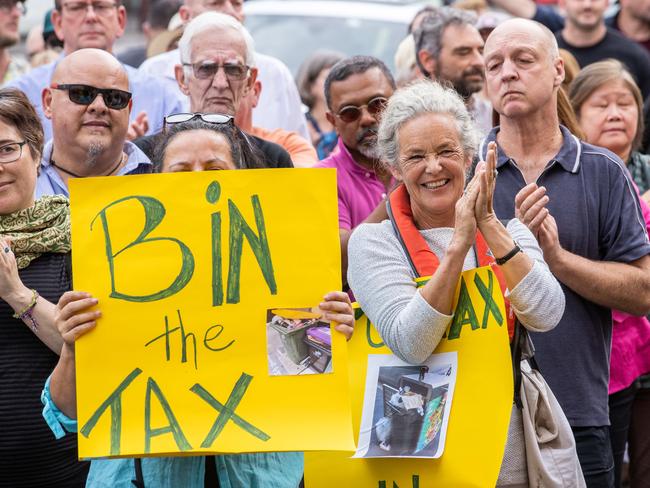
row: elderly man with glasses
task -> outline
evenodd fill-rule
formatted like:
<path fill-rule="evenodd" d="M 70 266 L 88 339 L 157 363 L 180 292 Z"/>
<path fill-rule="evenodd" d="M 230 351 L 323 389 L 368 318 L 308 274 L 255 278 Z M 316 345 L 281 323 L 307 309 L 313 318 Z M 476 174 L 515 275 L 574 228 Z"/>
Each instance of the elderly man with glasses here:
<path fill-rule="evenodd" d="M 49 194 L 62 194 L 68 196 L 68 180 L 75 177 L 104 176 L 149 173 L 152 167 L 150 160 L 132 143 L 126 140 L 132 101 L 127 74 L 122 65 L 111 54 L 99 49 L 81 49 L 65 57 L 57 66 L 53 74 L 51 83 L 43 92 L 42 104 L 45 116 L 52 122 L 53 138 L 45 145 L 36 190 L 36 197 Z"/>
<path fill-rule="evenodd" d="M 377 132 L 380 116 L 387 101 L 397 86 L 389 70 L 381 60 L 368 56 L 355 56 L 340 61 L 333 66 L 324 83 L 325 97 L 328 108 L 327 118 L 334 127 L 339 138 L 338 147 L 329 157 L 321 161 L 316 167 L 337 168 L 339 220 L 343 276 L 347 276 L 347 244 L 353 229 L 363 222 L 373 223 L 382 221 L 386 216 L 384 201 L 393 184 L 393 177 L 381 162 L 377 146 Z"/>
<path fill-rule="evenodd" d="M 193 19 L 186 27 L 179 43 L 181 63 L 175 67 L 176 78 L 180 89 L 190 99 L 190 113 L 219 114 L 234 117 L 244 108 L 243 102 L 255 85 L 257 75 L 253 41 L 247 30 L 231 16 L 215 12 L 206 12 Z M 278 145 L 250 134 L 245 135 L 254 149 L 259 152 L 264 163 L 270 167 L 293 167 L 289 153 Z M 134 141 L 150 158 L 154 157 L 157 140 L 155 136 L 147 136 Z M 177 120 L 179 116 L 167 117 L 168 121 Z"/>
<path fill-rule="evenodd" d="M 112 54 L 115 41 L 123 34 L 126 24 L 126 11 L 120 0 L 55 0 L 55 6 L 51 18 L 56 34 L 64 42 L 64 52 L 62 56 L 67 56 L 80 49 L 89 48 L 100 49 Z M 128 77 L 128 87 L 133 94 L 133 108 L 131 112 L 131 124 L 128 137 L 132 139 L 148 133 L 155 133 L 162 128 L 164 116 L 182 110 L 183 100 L 172 83 L 168 80 L 146 75 L 129 66 L 123 65 Z M 52 137 L 52 130 L 50 122 L 45 116 L 41 100 L 42 91 L 49 86 L 54 72 L 62 58 L 54 62 L 37 68 L 7 85 L 23 90 L 36 109 L 43 123 L 46 141 Z"/>

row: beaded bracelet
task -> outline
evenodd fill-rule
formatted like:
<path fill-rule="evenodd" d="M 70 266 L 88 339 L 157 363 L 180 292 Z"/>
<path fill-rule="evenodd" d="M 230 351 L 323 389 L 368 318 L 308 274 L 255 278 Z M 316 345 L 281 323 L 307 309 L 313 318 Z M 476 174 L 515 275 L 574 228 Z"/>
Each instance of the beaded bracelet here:
<path fill-rule="evenodd" d="M 33 312 L 38 300 L 39 294 L 35 289 L 32 289 L 32 298 L 29 304 L 22 310 L 13 314 L 13 318 L 23 320 L 28 319 L 29 322 L 28 325 L 35 334 L 38 330 L 38 324 L 36 320 L 33 315 Z"/>

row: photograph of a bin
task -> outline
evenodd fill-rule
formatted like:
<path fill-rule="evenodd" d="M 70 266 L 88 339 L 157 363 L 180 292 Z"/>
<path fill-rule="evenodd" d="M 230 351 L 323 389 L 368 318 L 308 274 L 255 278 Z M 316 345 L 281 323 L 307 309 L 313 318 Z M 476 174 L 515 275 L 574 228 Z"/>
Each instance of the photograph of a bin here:
<path fill-rule="evenodd" d="M 279 308 L 267 310 L 267 350 L 269 370 L 269 374 L 273 376 L 282 375 L 299 375 L 328 373 L 332 371 L 331 350 L 331 333 L 329 323 L 321 321 L 321 313 L 310 308 Z"/>
<path fill-rule="evenodd" d="M 362 422 L 357 452 L 354 457 L 406 457 L 435 458 L 442 455 L 455 383 L 456 367 L 455 356 L 449 356 L 444 352 L 436 361 L 419 366 L 408 365 L 391 355 L 370 355 L 366 380 L 366 389 Z"/>

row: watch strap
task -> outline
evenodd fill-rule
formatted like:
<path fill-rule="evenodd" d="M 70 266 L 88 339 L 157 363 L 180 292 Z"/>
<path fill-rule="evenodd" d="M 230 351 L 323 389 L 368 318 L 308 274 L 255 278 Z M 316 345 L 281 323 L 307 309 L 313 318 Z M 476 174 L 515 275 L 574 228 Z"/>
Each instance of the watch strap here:
<path fill-rule="evenodd" d="M 517 254 L 523 251 L 515 240 L 515 244 L 512 250 L 510 251 L 504 256 L 500 258 L 495 258 L 496 262 L 496 264 L 500 266 L 506 263 Z"/>

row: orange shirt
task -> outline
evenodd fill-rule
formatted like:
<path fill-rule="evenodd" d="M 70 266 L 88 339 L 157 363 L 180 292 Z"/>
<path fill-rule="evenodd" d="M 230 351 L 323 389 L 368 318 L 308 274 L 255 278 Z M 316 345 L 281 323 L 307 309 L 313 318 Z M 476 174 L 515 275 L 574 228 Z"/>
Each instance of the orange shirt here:
<path fill-rule="evenodd" d="M 250 133 L 255 136 L 277 144 L 284 148 L 290 155 L 293 163 L 295 167 L 313 167 L 318 161 L 317 152 L 310 142 L 295 132 L 288 131 L 280 128 L 274 130 L 270 130 L 259 127 L 253 127 Z"/>

